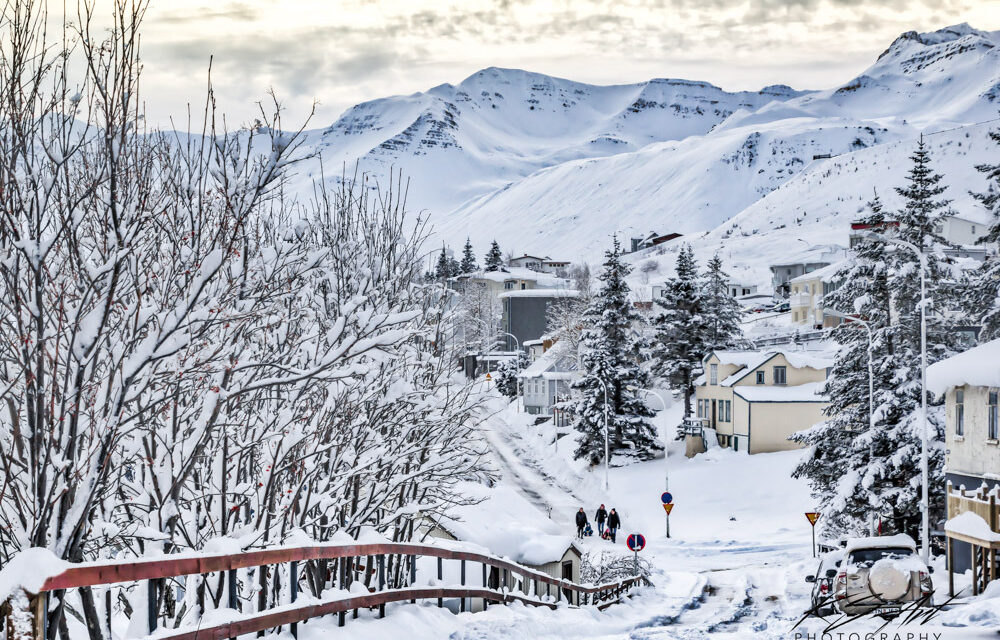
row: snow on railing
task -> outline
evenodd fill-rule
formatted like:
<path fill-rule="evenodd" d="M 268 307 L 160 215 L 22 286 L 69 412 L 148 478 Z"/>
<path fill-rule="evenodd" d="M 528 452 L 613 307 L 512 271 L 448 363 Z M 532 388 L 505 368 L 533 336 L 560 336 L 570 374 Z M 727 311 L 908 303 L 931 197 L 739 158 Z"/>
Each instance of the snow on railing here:
<path fill-rule="evenodd" d="M 48 635 L 51 595 L 69 589 L 104 586 L 104 634 L 111 640 L 112 616 L 111 585 L 146 581 L 146 625 L 149 636 L 158 640 L 216 640 L 288 626 L 293 635 L 297 635 L 297 623 L 336 612 L 339 626 L 345 625 L 346 612 L 377 607 L 383 617 L 386 603 L 435 598 L 440 608 L 445 598 L 460 598 L 460 610 L 465 612 L 467 600 L 482 599 L 483 606 L 518 601 L 528 605 L 555 608 L 564 600 L 570 605 L 595 605 L 601 609 L 620 600 L 623 593 L 647 581 L 640 575 L 602 585 L 582 585 L 491 555 L 452 544 L 445 546 L 387 542 L 363 544 L 322 544 L 254 550 L 237 553 L 182 553 L 158 557 L 68 564 L 42 549 L 30 549 L 16 557 L 0 573 L 0 592 L 11 640 L 43 640 Z M 219 573 L 218 594 L 225 583 L 229 608 L 212 612 L 221 624 L 195 627 L 157 630 L 164 593 L 164 579 Z M 264 570 L 269 565 L 289 564 L 289 602 L 267 610 L 240 612 L 238 569 Z M 460 585 L 416 587 L 417 557 L 436 557 L 438 584 L 443 578 L 443 560 L 457 560 L 460 564 Z M 323 586 L 337 587 L 339 596 L 298 601 L 301 562 L 311 564 L 312 574 L 323 576 Z M 482 587 L 467 585 L 466 562 L 482 565 Z M 395 575 L 407 582 L 405 587 L 387 588 L 396 558 Z"/>

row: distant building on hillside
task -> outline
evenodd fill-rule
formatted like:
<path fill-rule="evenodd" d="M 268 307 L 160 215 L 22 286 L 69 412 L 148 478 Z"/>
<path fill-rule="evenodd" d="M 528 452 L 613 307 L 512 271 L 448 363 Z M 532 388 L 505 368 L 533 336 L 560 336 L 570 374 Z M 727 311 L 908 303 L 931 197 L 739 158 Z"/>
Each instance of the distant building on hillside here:
<path fill-rule="evenodd" d="M 497 295 L 505 291 L 520 290 L 529 290 L 539 288 L 558 288 L 569 287 L 569 281 L 553 274 L 521 267 L 510 267 L 497 271 L 478 271 L 457 276 L 450 280 L 450 287 L 463 291 L 470 284 L 484 286 L 491 292 Z"/>
<path fill-rule="evenodd" d="M 514 268 L 521 268 L 543 273 L 558 274 L 563 272 L 570 265 L 570 261 L 558 260 L 554 260 L 547 256 L 543 257 L 533 256 L 525 254 L 519 257 L 510 259 L 507 267 Z"/>
<path fill-rule="evenodd" d="M 693 422 L 701 427 L 703 438 L 716 436 L 719 445 L 750 454 L 797 449 L 801 446 L 789 440 L 788 436 L 824 420 L 823 411 L 828 402 L 820 395 L 828 370 L 833 364 L 832 360 L 820 355 L 783 350 L 761 351 L 734 351 L 718 350 L 703 358 L 704 372 L 695 382 L 696 418 Z M 698 434 L 689 433 L 689 456 L 698 451 L 691 446 L 690 439 Z"/>
<path fill-rule="evenodd" d="M 558 348 L 555 352 L 551 351 L 541 356 L 518 375 L 522 382 L 521 389 L 525 413 L 536 415 L 553 415 L 556 427 L 570 426 L 571 413 L 556 409 L 557 404 L 570 400 L 570 383 L 579 377 L 578 364 L 575 357 L 558 353 Z"/>
<path fill-rule="evenodd" d="M 758 288 L 756 284 L 740 283 L 735 281 L 731 281 L 726 284 L 731 296 L 735 298 L 752 294 L 757 293 Z"/>
<path fill-rule="evenodd" d="M 840 261 L 789 280 L 790 292 L 789 300 L 792 323 L 809 326 L 814 329 L 820 329 L 832 327 L 838 325 L 841 320 L 837 317 L 825 315 L 823 301 L 824 297 L 840 286 L 835 276 L 846 263 L 846 261 Z"/>
<path fill-rule="evenodd" d="M 789 282 L 793 279 L 808 273 L 827 266 L 831 263 L 830 260 L 824 260 L 820 260 L 796 262 L 772 265 L 770 267 L 772 274 L 772 283 L 773 289 L 776 294 L 787 298 L 790 293 Z"/>
<path fill-rule="evenodd" d="M 668 242 L 682 236 L 680 233 L 675 233 L 659 234 L 655 232 L 651 232 L 645 236 L 630 238 L 630 253 Z"/>

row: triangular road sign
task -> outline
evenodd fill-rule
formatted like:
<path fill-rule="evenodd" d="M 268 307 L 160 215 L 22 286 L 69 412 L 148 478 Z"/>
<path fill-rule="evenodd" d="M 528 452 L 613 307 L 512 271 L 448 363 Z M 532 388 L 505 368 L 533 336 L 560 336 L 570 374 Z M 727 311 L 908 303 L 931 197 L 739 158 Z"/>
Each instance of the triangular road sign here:
<path fill-rule="evenodd" d="M 821 514 L 817 512 L 806 512 L 805 515 L 809 521 L 812 526 L 814 526 L 818 520 Z"/>
<path fill-rule="evenodd" d="M 671 513 L 673 506 L 674 508 L 674 503 L 667 503 L 662 505 L 667 515 Z"/>

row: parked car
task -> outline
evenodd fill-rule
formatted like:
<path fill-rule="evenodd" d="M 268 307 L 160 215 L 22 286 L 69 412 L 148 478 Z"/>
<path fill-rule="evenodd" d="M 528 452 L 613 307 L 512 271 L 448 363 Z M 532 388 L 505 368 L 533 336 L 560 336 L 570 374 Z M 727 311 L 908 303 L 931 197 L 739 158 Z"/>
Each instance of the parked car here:
<path fill-rule="evenodd" d="M 815 574 L 806 576 L 805 581 L 813 585 L 811 593 L 811 610 L 820 615 L 831 614 L 835 612 L 833 589 L 834 581 L 838 573 L 839 566 L 845 554 L 841 548 L 836 550 L 820 554 L 819 564 Z"/>
<path fill-rule="evenodd" d="M 784 302 L 777 305 L 778 306 L 774 309 L 779 312 L 786 312 L 790 311 L 790 303 L 788 302 Z"/>
<path fill-rule="evenodd" d="M 848 541 L 833 587 L 835 601 L 839 612 L 850 615 L 872 614 L 887 618 L 896 617 L 904 605 L 930 597 L 933 590 L 929 567 L 918 557 L 913 539 L 906 535 L 896 535 L 870 538 L 856 538 Z"/>

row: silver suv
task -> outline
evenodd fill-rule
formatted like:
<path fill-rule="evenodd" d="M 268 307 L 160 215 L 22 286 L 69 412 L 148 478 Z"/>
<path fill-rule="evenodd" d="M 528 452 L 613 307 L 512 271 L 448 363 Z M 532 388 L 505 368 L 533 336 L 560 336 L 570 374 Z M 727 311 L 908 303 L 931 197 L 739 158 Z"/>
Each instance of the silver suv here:
<path fill-rule="evenodd" d="M 913 539 L 905 535 L 850 539 L 844 550 L 844 559 L 841 563 L 833 587 L 835 602 L 840 612 L 850 615 L 872 614 L 889 618 L 899 614 L 903 606 L 922 599 L 929 599 L 933 589 L 929 568 L 918 557 Z"/>

